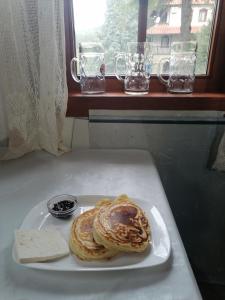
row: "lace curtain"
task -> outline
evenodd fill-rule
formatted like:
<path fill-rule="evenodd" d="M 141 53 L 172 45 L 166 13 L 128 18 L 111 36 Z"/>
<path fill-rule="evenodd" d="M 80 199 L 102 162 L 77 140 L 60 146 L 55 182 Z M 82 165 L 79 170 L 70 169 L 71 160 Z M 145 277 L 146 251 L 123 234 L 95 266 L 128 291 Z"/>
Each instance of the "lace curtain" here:
<path fill-rule="evenodd" d="M 66 151 L 62 141 L 62 132 L 65 116 L 67 97 L 65 53 L 64 20 L 64 15 L 63 0 L 9 0 L 0 2 L 0 87 L 5 109 L 8 131 L 9 142 L 7 151 L 1 159 L 8 159 L 20 157 L 26 153 L 35 150 L 43 149 L 53 154 L 58 155 Z"/>

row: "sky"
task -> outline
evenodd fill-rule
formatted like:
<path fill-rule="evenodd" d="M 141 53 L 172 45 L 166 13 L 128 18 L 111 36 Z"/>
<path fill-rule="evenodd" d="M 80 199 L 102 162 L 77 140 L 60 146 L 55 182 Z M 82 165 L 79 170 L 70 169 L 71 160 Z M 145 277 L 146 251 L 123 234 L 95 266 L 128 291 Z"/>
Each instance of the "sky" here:
<path fill-rule="evenodd" d="M 106 4 L 106 0 L 73 0 L 74 12 L 75 20 L 75 25 L 76 31 L 80 32 L 81 31 L 87 31 L 87 30 L 101 26 L 104 22 L 105 18 Z M 76 11 L 80 12 L 78 13 L 80 14 L 76 14 Z"/>

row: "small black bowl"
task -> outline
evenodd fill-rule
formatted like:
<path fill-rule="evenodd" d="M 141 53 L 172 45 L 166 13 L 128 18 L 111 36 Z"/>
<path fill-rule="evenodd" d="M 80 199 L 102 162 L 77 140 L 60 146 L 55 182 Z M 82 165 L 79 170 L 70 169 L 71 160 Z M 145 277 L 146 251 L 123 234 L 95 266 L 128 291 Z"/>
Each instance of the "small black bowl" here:
<path fill-rule="evenodd" d="M 47 206 L 48 210 L 51 215 L 57 218 L 68 218 L 73 215 L 73 214 L 78 207 L 78 202 L 76 197 L 72 195 L 68 195 L 64 194 L 63 195 L 59 195 L 54 197 L 49 200 L 48 199 Z"/>

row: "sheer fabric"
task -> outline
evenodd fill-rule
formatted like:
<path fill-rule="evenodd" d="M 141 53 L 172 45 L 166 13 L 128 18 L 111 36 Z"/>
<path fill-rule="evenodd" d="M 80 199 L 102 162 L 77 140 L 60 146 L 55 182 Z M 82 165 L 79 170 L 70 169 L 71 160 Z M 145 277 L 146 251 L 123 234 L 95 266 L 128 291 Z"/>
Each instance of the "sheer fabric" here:
<path fill-rule="evenodd" d="M 62 142 L 62 132 L 65 115 L 68 92 L 67 93 L 66 75 L 63 0 L 9 0 L 5 1 L 0 1 L 0 68 L 1 72 L 0 83 L 0 87 L 5 109 L 8 131 L 9 142 L 7 151 L 1 159 L 7 159 L 20 157 L 26 153 L 34 150 L 43 149 L 53 154 L 58 155 L 66 150 Z"/>

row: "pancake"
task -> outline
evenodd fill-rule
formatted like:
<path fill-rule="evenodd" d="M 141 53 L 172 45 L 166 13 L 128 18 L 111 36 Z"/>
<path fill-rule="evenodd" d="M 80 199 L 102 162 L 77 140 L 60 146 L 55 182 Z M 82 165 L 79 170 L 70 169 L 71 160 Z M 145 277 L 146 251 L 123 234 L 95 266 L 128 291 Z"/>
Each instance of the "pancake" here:
<path fill-rule="evenodd" d="M 109 249 L 113 249 L 118 251 L 131 252 L 142 252 L 148 247 L 150 240 L 150 227 L 147 219 L 142 209 L 125 195 L 121 195 L 109 205 L 100 207 L 98 212 L 95 217 L 93 227 L 94 227 L 93 234 L 95 241 L 99 244 L 104 246 Z"/>
<path fill-rule="evenodd" d="M 98 260 L 106 258 L 111 258 L 119 252 L 112 249 L 107 249 L 102 245 L 96 243 L 93 238 L 93 222 L 96 215 L 101 207 L 111 203 L 106 200 L 104 200 L 98 203 L 98 207 L 92 209 L 85 212 L 75 219 L 73 223 L 71 228 L 70 239 L 69 243 L 71 251 L 82 260 Z"/>

